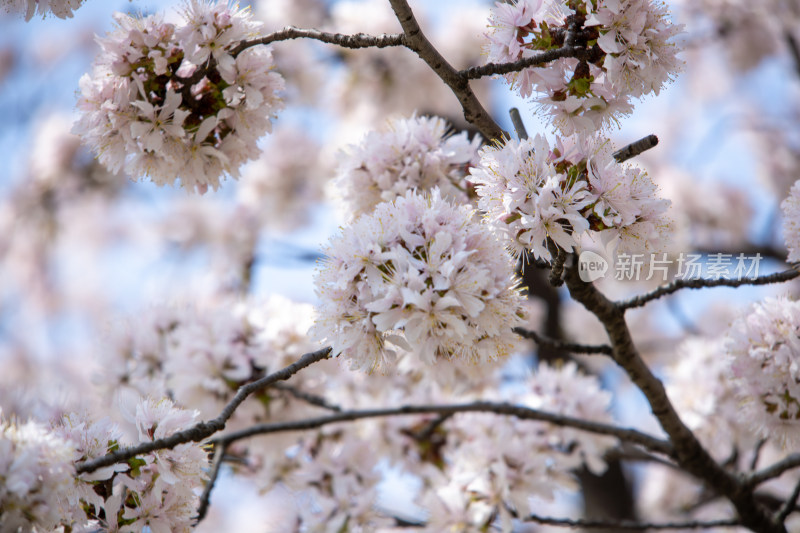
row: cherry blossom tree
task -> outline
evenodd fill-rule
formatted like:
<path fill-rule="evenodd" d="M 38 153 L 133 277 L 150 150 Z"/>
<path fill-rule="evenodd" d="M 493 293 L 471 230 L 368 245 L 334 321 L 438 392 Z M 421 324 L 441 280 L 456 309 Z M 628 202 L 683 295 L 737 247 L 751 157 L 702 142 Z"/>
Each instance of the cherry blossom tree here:
<path fill-rule="evenodd" d="M 800 529 L 800 304 L 796 298 L 800 241 L 800 6 L 797 1 L 516 0 L 496 3 L 418 5 L 405 0 L 260 0 L 249 7 L 222 0 L 184 0 L 153 14 L 116 12 L 110 29 L 38 57 L 91 54 L 91 63 L 74 86 L 76 110 L 18 119 L 32 146 L 0 197 L 0 325 L 0 530 L 17 532 L 132 531 L 487 531 L 636 530 L 789 532 Z M 65 0 L 3 0 L 0 9 L 9 28 L 53 23 L 77 29 L 93 2 Z M 706 139 L 696 148 L 681 141 L 716 104 L 735 111 L 718 119 L 739 144 L 723 150 Z M 702 167 L 678 164 L 693 148 L 701 161 L 730 160 L 747 173 L 745 182 L 702 180 Z M 11 43 L 0 59 L 0 75 L 12 86 L 32 50 Z M 288 298 L 290 282 L 269 280 L 276 271 L 297 272 L 306 297 Z M 764 80 L 781 80 L 782 98 L 764 98 Z M 248 497 L 224 498 L 230 486 Z M 304 233 L 323 246 L 305 246 Z M 507 102 L 525 101 L 523 113 Z"/>

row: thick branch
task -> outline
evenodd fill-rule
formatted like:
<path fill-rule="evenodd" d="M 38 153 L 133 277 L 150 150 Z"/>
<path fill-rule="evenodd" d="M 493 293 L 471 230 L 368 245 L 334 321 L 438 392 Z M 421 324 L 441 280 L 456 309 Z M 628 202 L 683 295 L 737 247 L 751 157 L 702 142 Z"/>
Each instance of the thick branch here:
<path fill-rule="evenodd" d="M 679 279 L 645 294 L 637 296 L 628 300 L 617 302 L 617 307 L 622 310 L 640 307 L 652 301 L 685 288 L 694 289 L 717 287 L 736 287 L 748 285 L 754 286 L 785 282 L 800 277 L 800 271 L 790 269 L 785 271 L 754 278 L 728 279 Z"/>
<path fill-rule="evenodd" d="M 161 449 L 170 449 L 183 443 L 203 441 L 215 433 L 224 429 L 226 423 L 241 403 L 250 395 L 269 386 L 278 381 L 286 380 L 302 369 L 321 360 L 326 359 L 330 356 L 331 348 L 327 347 L 315 352 L 305 354 L 294 363 L 276 372 L 241 387 L 235 396 L 223 409 L 219 416 L 209 422 L 201 422 L 187 429 L 175 433 L 165 438 L 118 450 L 101 457 L 83 462 L 76 465 L 76 470 L 78 474 L 89 472 L 120 462 L 125 461 L 133 457 Z"/>
<path fill-rule="evenodd" d="M 235 56 L 244 50 L 253 46 L 270 44 L 276 42 L 301 38 L 311 39 L 351 49 L 366 48 L 381 48 L 397 46 L 403 46 L 403 36 L 399 34 L 384 34 L 376 36 L 361 33 L 352 35 L 325 32 L 314 29 L 303 29 L 290 26 L 260 38 L 244 41 L 232 50 L 231 54 Z"/>
<path fill-rule="evenodd" d="M 403 39 L 405 46 L 416 53 L 450 88 L 458 99 L 462 107 L 465 119 L 476 127 L 487 140 L 505 138 L 506 134 L 483 107 L 470 87 L 468 78 L 451 66 L 438 51 L 428 40 L 420 28 L 411 9 L 406 0 L 389 0 L 392 7 L 404 31 Z"/>
<path fill-rule="evenodd" d="M 566 283 L 572 297 L 596 316 L 603 324 L 611 341 L 614 359 L 646 397 L 652 412 L 668 435 L 675 449 L 675 458 L 679 465 L 692 475 L 707 482 L 709 486 L 727 497 L 734 504 L 743 524 L 757 532 L 785 532 L 784 526 L 775 522 L 765 508 L 756 502 L 751 489 L 742 484 L 738 478 L 717 464 L 679 417 L 668 397 L 661 381 L 655 377 L 636 349 L 624 317 L 624 308 L 610 301 L 591 284 L 584 283 L 579 276 L 576 262 L 566 270 Z"/>
<path fill-rule="evenodd" d="M 556 350 L 582 354 L 601 354 L 612 355 L 612 348 L 607 345 L 585 345 L 561 341 L 545 337 L 533 331 L 518 327 L 512 330 L 522 337 L 533 340 L 539 345 L 548 348 Z"/>
<path fill-rule="evenodd" d="M 364 419 L 394 416 L 430 414 L 447 415 L 470 412 L 485 412 L 516 417 L 520 419 L 542 421 L 565 427 L 570 427 L 593 433 L 616 437 L 623 441 L 640 445 L 652 451 L 670 456 L 673 451 L 670 443 L 638 431 L 546 412 L 510 404 L 479 401 L 467 404 L 445 405 L 410 405 L 398 407 L 347 411 L 322 417 L 294 421 L 260 424 L 214 438 L 211 442 L 229 444 L 234 441 L 257 435 L 279 432 L 314 429 L 330 424 Z"/>
<path fill-rule="evenodd" d="M 606 529 L 610 531 L 642 531 L 652 529 L 666 530 L 673 529 L 702 529 L 718 527 L 732 527 L 741 526 L 741 521 L 734 519 L 725 519 L 709 521 L 699 521 L 652 523 L 633 521 L 611 521 L 544 517 L 536 515 L 529 515 L 524 518 L 525 521 L 549 525 L 588 529 Z"/>

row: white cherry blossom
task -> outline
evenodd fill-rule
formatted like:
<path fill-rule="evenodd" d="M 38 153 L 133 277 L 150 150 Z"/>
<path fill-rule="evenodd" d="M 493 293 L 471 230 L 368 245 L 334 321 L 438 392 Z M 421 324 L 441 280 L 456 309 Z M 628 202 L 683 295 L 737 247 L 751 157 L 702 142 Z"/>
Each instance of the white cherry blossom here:
<path fill-rule="evenodd" d="M 30 21 L 34 15 L 41 15 L 43 18 L 51 14 L 62 19 L 73 17 L 73 12 L 83 4 L 85 0 L 2 0 L 0 3 L 0 10 L 10 13 L 24 13 L 25 21 Z"/>
<path fill-rule="evenodd" d="M 613 158 L 608 143 L 597 137 L 559 139 L 553 148 L 543 136 L 538 135 L 524 141 L 508 140 L 504 145 L 488 146 L 481 150 L 481 162 L 470 171 L 479 199 L 479 207 L 484 210 L 490 223 L 504 235 L 508 244 L 516 254 L 529 249 L 536 258 L 552 259 L 551 245 L 569 252 L 579 246 L 581 235 L 604 232 L 607 239 L 619 238 L 619 251 L 624 252 L 649 250 L 660 247 L 666 238 L 670 221 L 664 217 L 670 201 L 658 198 L 657 189 L 646 173 L 635 167 L 618 164 Z"/>
<path fill-rule="evenodd" d="M 480 136 L 476 136 L 470 141 L 465 131 L 455 136 L 449 133 L 447 123 L 439 117 L 412 117 L 390 121 L 384 131 L 373 131 L 366 135 L 358 145 L 351 145 L 341 154 L 336 178 L 332 185 L 341 197 L 345 209 L 352 218 L 372 211 L 377 204 L 386 201 L 391 201 L 411 190 L 427 191 L 437 186 L 443 196 L 453 201 L 464 203 L 469 201 L 468 167 L 477 162 L 477 152 L 481 142 Z"/>
<path fill-rule="evenodd" d="M 800 342 L 800 303 L 784 297 L 766 299 L 752 306 L 747 315 L 741 317 L 732 323 L 725 340 L 725 349 L 729 357 L 739 396 L 743 403 L 740 413 L 743 422 L 764 437 L 774 438 L 787 446 L 796 446 L 800 441 Z"/>
<path fill-rule="evenodd" d="M 282 78 L 271 69 L 271 52 L 263 46 L 234 51 L 242 41 L 257 36 L 262 25 L 251 20 L 249 11 L 221 1 L 190 0 L 183 11 L 184 20 L 176 25 L 151 16 L 140 19 L 119 13 L 115 16 L 118 28 L 98 41 L 103 50 L 94 63 L 92 72 L 81 79 L 80 116 L 74 129 L 97 154 L 100 161 L 113 172 L 125 171 L 135 177 L 147 176 L 159 185 L 172 184 L 179 180 L 184 188 L 204 192 L 209 186 L 217 189 L 224 174 L 238 177 L 238 167 L 259 154 L 256 141 L 271 129 L 271 120 L 281 107 Z"/>
<path fill-rule="evenodd" d="M 63 521 L 69 521 L 79 516 L 78 512 L 67 503 L 67 495 L 72 487 L 75 473 L 72 463 L 74 444 L 49 430 L 43 425 L 31 420 L 21 424 L 5 419 L 0 411 L 0 510 L 0 528 L 4 531 L 52 531 Z"/>
<path fill-rule="evenodd" d="M 515 61 L 564 46 L 571 25 L 575 26 L 573 46 L 585 49 L 586 57 L 579 60 L 575 57 L 560 58 L 539 67 L 532 67 L 505 75 L 506 80 L 519 90 L 522 97 L 532 97 L 541 107 L 541 111 L 565 135 L 590 132 L 604 129 L 632 111 L 631 99 L 650 93 L 658 93 L 663 85 L 674 78 L 682 65 L 676 57 L 677 46 L 671 41 L 682 27 L 670 24 L 665 6 L 653 0 L 601 0 L 594 2 L 565 2 L 554 0 L 517 0 L 510 3 L 498 2 L 491 14 L 487 36 L 488 61 L 500 63 Z"/>
<path fill-rule="evenodd" d="M 466 367 L 505 357 L 516 348 L 517 342 L 511 329 L 522 320 L 521 297 L 514 288 L 513 263 L 498 240 L 477 220 L 469 206 L 457 207 L 444 200 L 436 187 L 426 196 L 410 191 L 393 202 L 380 203 L 371 214 L 362 216 L 332 239 L 315 279 L 316 286 L 321 302 L 313 335 L 332 344 L 334 351 L 351 362 L 352 367 L 370 370 L 389 366 L 399 351 L 410 351 L 430 365 L 443 358 L 462 361 Z"/>

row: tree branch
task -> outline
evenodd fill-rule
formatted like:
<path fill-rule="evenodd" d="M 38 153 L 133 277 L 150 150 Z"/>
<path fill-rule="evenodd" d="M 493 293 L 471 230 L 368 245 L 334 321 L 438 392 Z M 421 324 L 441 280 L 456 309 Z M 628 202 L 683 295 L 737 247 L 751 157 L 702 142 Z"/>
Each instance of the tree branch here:
<path fill-rule="evenodd" d="M 785 40 L 788 47 L 795 66 L 796 73 L 800 76 L 800 46 L 794 36 L 792 32 L 787 28 L 784 33 Z"/>
<path fill-rule="evenodd" d="M 736 519 L 724 519 L 709 521 L 699 521 L 652 523 L 633 521 L 612 521 L 545 517 L 536 515 L 528 515 L 522 520 L 542 524 L 574 528 L 591 529 L 606 529 L 610 531 L 641 531 L 651 529 L 667 530 L 672 529 L 701 529 L 717 527 L 735 527 L 741 525 L 741 521 Z"/>
<path fill-rule="evenodd" d="M 617 460 L 639 462 L 647 462 L 660 464 L 683 473 L 679 465 L 675 463 L 662 458 L 647 452 L 637 447 L 629 445 L 624 445 L 620 447 L 608 450 L 604 455 L 604 460 Z"/>
<path fill-rule="evenodd" d="M 285 380 L 304 368 L 318 361 L 329 358 L 331 350 L 330 346 L 317 351 L 305 354 L 294 363 L 278 371 L 246 385 L 240 387 L 233 399 L 225 406 L 219 416 L 209 422 L 201 422 L 185 430 L 180 431 L 162 439 L 142 443 L 138 445 L 118 450 L 101 457 L 85 461 L 76 465 L 76 474 L 92 472 L 100 468 L 124 461 L 139 455 L 162 449 L 170 449 L 183 443 L 203 441 L 215 433 L 224 429 L 226 423 L 241 403 L 251 394 L 267 387 L 278 381 Z"/>
<path fill-rule="evenodd" d="M 786 501 L 779 511 L 776 516 L 776 520 L 780 523 L 784 523 L 788 517 L 793 511 L 800 495 L 800 481 L 798 481 L 795 486 L 792 493 Z"/>
<path fill-rule="evenodd" d="M 542 336 L 535 332 L 521 327 L 517 327 L 512 330 L 522 337 L 533 340 L 539 345 L 545 347 L 556 350 L 582 354 L 599 354 L 612 355 L 612 348 L 607 345 L 586 345 L 566 342 Z"/>
<path fill-rule="evenodd" d="M 613 153 L 613 156 L 618 163 L 624 162 L 656 146 L 659 141 L 657 136 L 651 134 L 639 140 L 629 144 Z"/>
<path fill-rule="evenodd" d="M 281 30 L 267 35 L 263 37 L 241 42 L 231 50 L 231 54 L 234 58 L 246 49 L 260 45 L 265 45 L 276 42 L 301 38 L 312 39 L 350 49 L 367 48 L 382 48 L 396 46 L 403 46 L 403 34 L 385 34 L 374 36 L 361 33 L 353 35 L 323 32 L 315 29 L 303 29 L 289 26 Z M 194 100 L 191 96 L 191 88 L 203 79 L 216 64 L 216 60 L 212 56 L 204 65 L 200 65 L 189 77 L 185 78 L 176 75 L 172 76 L 184 86 L 181 90 L 184 102 L 190 105 Z"/>
<path fill-rule="evenodd" d="M 236 56 L 244 50 L 253 46 L 270 44 L 276 42 L 302 38 L 315 40 L 349 49 L 370 48 L 381 48 L 399 46 L 404 46 L 402 34 L 384 34 L 375 36 L 362 33 L 351 35 L 325 32 L 315 29 L 303 29 L 289 26 L 283 29 L 259 38 L 241 42 L 231 51 L 231 55 Z"/>
<path fill-rule="evenodd" d="M 753 455 L 748 469 L 752 472 L 756 469 L 762 450 L 764 446 L 767 442 L 767 438 L 761 438 L 756 444 L 754 448 Z"/>
<path fill-rule="evenodd" d="M 409 405 L 397 407 L 346 411 L 336 414 L 296 421 L 260 424 L 216 437 L 210 441 L 216 444 L 229 444 L 235 441 L 253 436 L 279 432 L 314 429 L 330 424 L 380 417 L 428 414 L 448 415 L 471 412 L 483 412 L 511 416 L 521 419 L 547 422 L 555 425 L 573 428 L 593 433 L 616 437 L 623 441 L 638 444 L 652 451 L 669 456 L 673 453 L 672 446 L 668 442 L 638 431 L 546 412 L 506 403 L 498 403 L 480 401 L 466 404 L 444 405 Z"/>
<path fill-rule="evenodd" d="M 581 58 L 589 54 L 586 49 L 579 47 L 565 45 L 559 48 L 542 52 L 530 57 L 520 59 L 514 62 L 500 63 L 489 63 L 479 66 L 472 67 L 458 72 L 459 75 L 466 79 L 477 79 L 488 76 L 506 74 L 523 70 L 530 67 L 543 65 L 561 58 L 572 57 Z"/>
<path fill-rule="evenodd" d="M 392 7 L 404 31 L 403 40 L 405 46 L 416 53 L 442 80 L 453 92 L 461 104 L 465 119 L 476 127 L 487 140 L 506 138 L 506 134 L 483 107 L 470 87 L 468 78 L 449 64 L 439 52 L 429 41 L 422 31 L 411 9 L 406 0 L 389 0 Z"/>
<path fill-rule="evenodd" d="M 641 307 L 652 301 L 685 288 L 694 289 L 717 287 L 738 287 L 748 285 L 756 286 L 784 282 L 794 279 L 800 275 L 799 271 L 791 269 L 785 271 L 754 278 L 730 279 L 680 279 L 658 288 L 650 292 L 630 299 L 617 302 L 616 306 L 623 311 L 633 308 Z"/>
<path fill-rule="evenodd" d="M 795 453 L 767 467 L 752 474 L 745 478 L 744 484 L 750 487 L 754 487 L 771 479 L 778 477 L 787 471 L 795 468 L 800 467 L 800 453 Z"/>
<path fill-rule="evenodd" d="M 519 139 L 520 140 L 524 140 L 528 138 L 528 135 L 523 121 L 519 112 L 518 108 L 514 107 L 509 110 L 509 114 L 513 125 Z"/>
<path fill-rule="evenodd" d="M 583 282 L 579 277 L 577 261 L 566 269 L 565 280 L 571 296 L 599 319 L 603 324 L 610 339 L 613 350 L 613 358 L 645 396 L 653 414 L 669 437 L 675 451 L 675 460 L 687 472 L 704 481 L 731 501 L 739 514 L 742 524 L 758 532 L 768 532 L 785 533 L 785 526 L 774 522 L 769 512 L 755 500 L 751 489 L 740 482 L 739 478 L 718 465 L 679 417 L 668 397 L 661 381 L 655 377 L 636 349 L 624 317 L 625 308 L 609 300 L 591 284 Z"/>
<path fill-rule="evenodd" d="M 204 519 L 207 513 L 210 503 L 210 496 L 220 472 L 224 457 L 227 449 L 227 445 L 221 445 L 215 447 L 211 471 L 209 475 L 209 479 L 200 497 L 195 524 L 196 525 Z"/>
<path fill-rule="evenodd" d="M 760 244 L 749 242 L 740 242 L 726 246 L 716 246 L 713 248 L 701 246 L 694 246 L 693 251 L 706 256 L 710 256 L 718 254 L 728 254 L 732 255 L 739 254 L 743 254 L 746 256 L 755 256 L 759 253 L 762 258 L 769 258 L 786 264 L 788 252 L 785 247 L 776 246 L 768 243 Z"/>
<path fill-rule="evenodd" d="M 280 383 L 271 384 L 271 388 L 286 392 L 292 396 L 309 404 L 312 405 L 336 412 L 340 412 L 342 409 L 337 405 L 331 404 L 324 398 L 320 396 L 308 393 L 288 384 Z"/>

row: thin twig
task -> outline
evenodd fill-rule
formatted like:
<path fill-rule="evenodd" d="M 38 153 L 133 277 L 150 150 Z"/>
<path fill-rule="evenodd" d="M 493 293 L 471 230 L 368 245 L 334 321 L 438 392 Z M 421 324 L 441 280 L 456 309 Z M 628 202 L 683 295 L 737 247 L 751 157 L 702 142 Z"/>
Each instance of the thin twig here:
<path fill-rule="evenodd" d="M 302 38 L 312 39 L 350 49 L 369 48 L 381 48 L 399 46 L 404 46 L 403 35 L 399 34 L 384 34 L 376 36 L 361 33 L 352 35 L 325 32 L 314 29 L 303 29 L 290 26 L 283 29 L 259 38 L 241 42 L 229 52 L 234 58 L 245 50 L 254 46 L 270 44 L 276 42 Z M 211 57 L 204 65 L 200 66 L 187 78 L 174 75 L 175 79 L 183 84 L 182 93 L 183 101 L 188 104 L 195 100 L 191 97 L 191 88 L 202 80 L 217 64 L 215 58 Z"/>
<path fill-rule="evenodd" d="M 227 449 L 227 445 L 223 444 L 215 447 L 211 471 L 209 475 L 209 479 L 200 497 L 200 501 L 198 507 L 195 525 L 201 522 L 206 516 L 210 503 L 210 497 L 217 479 L 221 470 L 221 466 Z"/>
<path fill-rule="evenodd" d="M 575 528 L 592 529 L 606 529 L 616 531 L 626 530 L 631 531 L 641 531 L 651 529 L 667 530 L 672 529 L 701 529 L 717 527 L 736 527 L 741 525 L 741 521 L 734 519 L 724 519 L 708 521 L 695 521 L 654 523 L 630 521 L 616 521 L 561 518 L 546 517 L 535 515 L 528 515 L 523 520 L 542 524 Z"/>
<path fill-rule="evenodd" d="M 756 445 L 754 449 L 752 458 L 748 469 L 752 472 L 756 470 L 759 458 L 760 458 L 760 454 L 762 450 L 768 439 L 764 438 L 760 438 Z"/>
<path fill-rule="evenodd" d="M 513 125 L 517 134 L 518 139 L 523 140 L 527 139 L 528 135 L 523 121 L 519 112 L 518 108 L 514 107 L 509 110 L 510 117 Z"/>
<path fill-rule="evenodd" d="M 637 447 L 628 445 L 624 445 L 618 448 L 613 448 L 607 451 L 604 455 L 604 459 L 608 461 L 613 460 L 634 461 L 656 463 L 678 471 L 683 472 L 679 465 L 660 457 L 647 452 Z"/>
<path fill-rule="evenodd" d="M 253 46 L 270 44 L 276 42 L 302 38 L 315 40 L 349 49 L 370 48 L 381 48 L 399 46 L 403 46 L 403 36 L 399 34 L 384 34 L 375 36 L 362 33 L 350 35 L 345 34 L 324 32 L 316 29 L 303 29 L 289 26 L 283 29 L 262 37 L 242 42 L 231 51 L 231 55 L 235 57 L 244 50 Z"/>
<path fill-rule="evenodd" d="M 797 270 L 790 269 L 785 271 L 754 278 L 728 279 L 680 279 L 658 288 L 650 292 L 630 299 L 617 302 L 616 306 L 622 310 L 641 307 L 652 301 L 685 288 L 694 289 L 718 287 L 738 287 L 748 285 L 756 286 L 784 282 L 797 278 L 800 274 Z"/>
<path fill-rule="evenodd" d="M 701 246 L 693 246 L 693 251 L 705 256 L 716 256 L 717 254 L 730 255 L 735 255 L 742 254 L 745 256 L 759 256 L 763 258 L 769 258 L 786 264 L 787 258 L 787 249 L 768 243 L 757 244 L 750 242 L 739 242 L 734 245 L 727 247 L 714 246 L 713 248 Z M 773 227 L 768 223 L 767 231 L 771 237 L 773 233 Z"/>
<path fill-rule="evenodd" d="M 639 140 L 629 144 L 617 151 L 613 153 L 615 160 L 619 163 L 626 161 L 656 146 L 659 141 L 657 136 L 651 134 Z"/>
<path fill-rule="evenodd" d="M 796 71 L 800 77 L 800 44 L 798 44 L 797 40 L 789 29 L 786 29 L 784 34 L 786 42 L 793 60 Z"/>
<path fill-rule="evenodd" d="M 452 412 L 451 414 L 447 414 L 441 415 L 432 420 L 421 430 L 414 435 L 415 438 L 420 441 L 425 441 L 429 440 L 436 430 L 438 428 L 446 421 L 453 416 Z"/>
<path fill-rule="evenodd" d="M 800 495 L 800 481 L 798 481 L 794 488 L 793 492 L 786 501 L 779 511 L 776 516 L 776 521 L 780 523 L 784 523 L 788 517 L 793 511 Z"/>
<path fill-rule="evenodd" d="M 730 468 L 730 469 L 734 468 L 738 462 L 739 456 L 739 451 L 737 446 L 733 446 L 730 454 L 727 459 L 720 463 L 725 468 Z"/>
<path fill-rule="evenodd" d="M 586 49 L 579 47 L 565 46 L 556 49 L 545 51 L 530 57 L 521 59 L 513 62 L 501 63 L 488 63 L 484 65 L 471 67 L 458 73 L 466 79 L 477 79 L 488 76 L 518 72 L 530 67 L 543 65 L 561 58 L 571 57 L 582 58 L 589 54 Z"/>
<path fill-rule="evenodd" d="M 337 405 L 329 403 L 325 398 L 301 390 L 293 386 L 283 383 L 275 383 L 270 387 L 279 390 L 284 391 L 296 398 L 315 406 L 336 412 L 340 412 L 342 409 Z"/>
<path fill-rule="evenodd" d="M 561 341 L 543 336 L 533 331 L 518 327 L 513 329 L 514 332 L 523 337 L 529 339 L 534 340 L 538 345 L 560 351 L 582 354 L 599 354 L 612 355 L 612 348 L 608 345 L 586 345 Z"/>
<path fill-rule="evenodd" d="M 162 439 L 142 443 L 138 445 L 118 450 L 101 457 L 85 461 L 76 465 L 76 470 L 78 474 L 95 471 L 100 468 L 124 461 L 136 456 L 162 449 L 170 449 L 183 443 L 203 441 L 215 433 L 224 429 L 226 423 L 241 403 L 250 395 L 269 386 L 278 381 L 286 380 L 307 366 L 330 357 L 331 348 L 327 347 L 317 351 L 305 354 L 294 363 L 278 371 L 246 385 L 240 387 L 233 399 L 225 406 L 219 416 L 210 421 L 199 423 L 185 430 L 180 431 Z"/>
<path fill-rule="evenodd" d="M 483 412 L 516 417 L 520 419 L 541 421 L 560 426 L 569 427 L 593 433 L 613 436 L 625 441 L 640 445 L 652 451 L 670 456 L 673 452 L 672 445 L 668 442 L 635 430 L 575 418 L 510 404 L 480 401 L 466 404 L 444 405 L 409 405 L 397 407 L 346 411 L 322 417 L 293 421 L 260 424 L 213 438 L 210 442 L 230 444 L 235 441 L 257 435 L 280 432 L 315 429 L 329 424 L 381 417 L 428 414 L 450 415 L 458 413 Z"/>
<path fill-rule="evenodd" d="M 749 487 L 754 487 L 771 479 L 778 477 L 787 471 L 795 468 L 800 467 L 800 453 L 795 453 L 763 469 L 753 473 L 746 477 L 744 484 Z"/>

